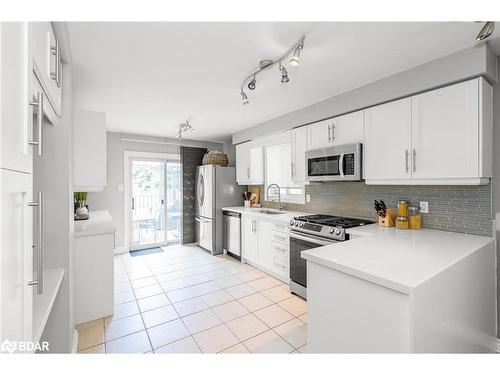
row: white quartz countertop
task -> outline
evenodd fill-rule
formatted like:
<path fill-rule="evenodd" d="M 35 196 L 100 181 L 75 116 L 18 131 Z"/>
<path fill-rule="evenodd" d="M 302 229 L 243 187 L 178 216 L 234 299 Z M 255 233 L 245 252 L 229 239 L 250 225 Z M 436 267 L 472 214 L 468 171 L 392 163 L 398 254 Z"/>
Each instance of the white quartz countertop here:
<path fill-rule="evenodd" d="M 409 295 L 412 289 L 494 240 L 494 238 L 423 229 L 419 231 L 407 230 L 398 230 L 394 228 L 381 228 L 376 223 L 348 230 L 349 234 L 362 237 L 301 252 L 302 258 L 389 288 Z"/>
<path fill-rule="evenodd" d="M 289 222 L 296 216 L 308 215 L 308 213 L 292 211 L 286 211 L 284 210 L 280 211 L 276 209 L 268 208 L 264 207 L 258 208 L 249 208 L 242 206 L 237 206 L 235 207 L 223 207 L 222 210 L 235 212 L 246 215 L 250 215 L 269 220 L 273 221 L 284 222 Z M 270 214 L 260 213 L 261 210 L 273 211 L 277 212 L 281 212 L 281 214 Z"/>
<path fill-rule="evenodd" d="M 90 211 L 90 216 L 88 220 L 80 220 L 74 222 L 74 233 L 75 237 L 92 236 L 102 234 L 112 233 L 116 232 L 116 225 L 113 220 L 108 210 L 100 210 L 98 211 Z"/>

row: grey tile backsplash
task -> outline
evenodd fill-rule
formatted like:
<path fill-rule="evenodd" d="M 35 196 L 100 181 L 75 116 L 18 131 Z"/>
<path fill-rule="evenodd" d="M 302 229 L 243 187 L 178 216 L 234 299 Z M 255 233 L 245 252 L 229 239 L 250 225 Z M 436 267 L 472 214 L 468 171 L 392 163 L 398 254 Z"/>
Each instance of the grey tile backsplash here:
<path fill-rule="evenodd" d="M 315 213 L 321 213 L 377 220 L 373 207 L 373 201 L 382 199 L 390 207 L 395 208 L 397 200 L 404 198 L 409 200 L 417 206 L 421 200 L 429 202 L 429 214 L 422 214 L 424 228 L 479 235 L 492 236 L 492 200 L 491 185 L 473 186 L 381 186 L 367 185 L 363 182 L 327 182 L 320 184 L 306 186 L 306 194 L 310 194 L 311 202 L 303 205 L 284 203 L 284 209 Z M 262 195 L 261 200 L 265 206 L 273 207 L 277 205 L 273 202 L 265 202 Z"/>

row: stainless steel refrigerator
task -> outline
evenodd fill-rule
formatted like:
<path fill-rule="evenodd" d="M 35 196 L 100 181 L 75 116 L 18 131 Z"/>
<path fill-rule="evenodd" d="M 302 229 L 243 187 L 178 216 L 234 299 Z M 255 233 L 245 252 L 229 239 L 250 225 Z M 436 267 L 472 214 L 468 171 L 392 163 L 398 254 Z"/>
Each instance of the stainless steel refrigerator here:
<path fill-rule="evenodd" d="M 222 207 L 241 206 L 243 201 L 242 194 L 245 188 L 236 184 L 236 172 L 234 167 L 223 167 L 211 165 L 197 166 L 195 208 L 196 232 L 196 240 L 199 246 L 208 250 L 214 255 L 222 253 L 223 222 Z"/>

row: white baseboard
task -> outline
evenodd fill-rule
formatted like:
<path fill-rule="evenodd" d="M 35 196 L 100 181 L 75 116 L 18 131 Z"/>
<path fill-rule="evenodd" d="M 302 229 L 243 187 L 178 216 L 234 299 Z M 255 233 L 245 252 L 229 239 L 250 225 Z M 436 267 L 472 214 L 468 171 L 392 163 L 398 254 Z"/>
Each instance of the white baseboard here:
<path fill-rule="evenodd" d="M 129 251 L 128 247 L 124 246 L 120 246 L 122 247 L 115 247 L 114 252 L 115 255 L 123 254 L 128 252 Z"/>
<path fill-rule="evenodd" d="M 78 336 L 78 332 L 75 328 L 74 332 L 73 337 L 72 351 L 71 352 L 72 354 L 76 354 L 77 353 L 78 345 L 78 340 L 79 334 Z"/>

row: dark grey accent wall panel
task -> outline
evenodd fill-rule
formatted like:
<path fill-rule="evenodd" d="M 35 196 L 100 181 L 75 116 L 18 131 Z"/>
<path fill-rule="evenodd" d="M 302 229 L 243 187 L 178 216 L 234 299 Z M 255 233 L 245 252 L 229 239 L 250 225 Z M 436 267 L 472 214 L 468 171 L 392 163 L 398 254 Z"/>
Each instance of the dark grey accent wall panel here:
<path fill-rule="evenodd" d="M 207 151 L 207 148 L 199 148 L 180 146 L 180 159 L 182 171 L 182 214 L 182 243 L 185 244 L 195 242 L 195 194 L 196 188 L 195 183 L 196 167 L 202 164 L 202 160 Z"/>

